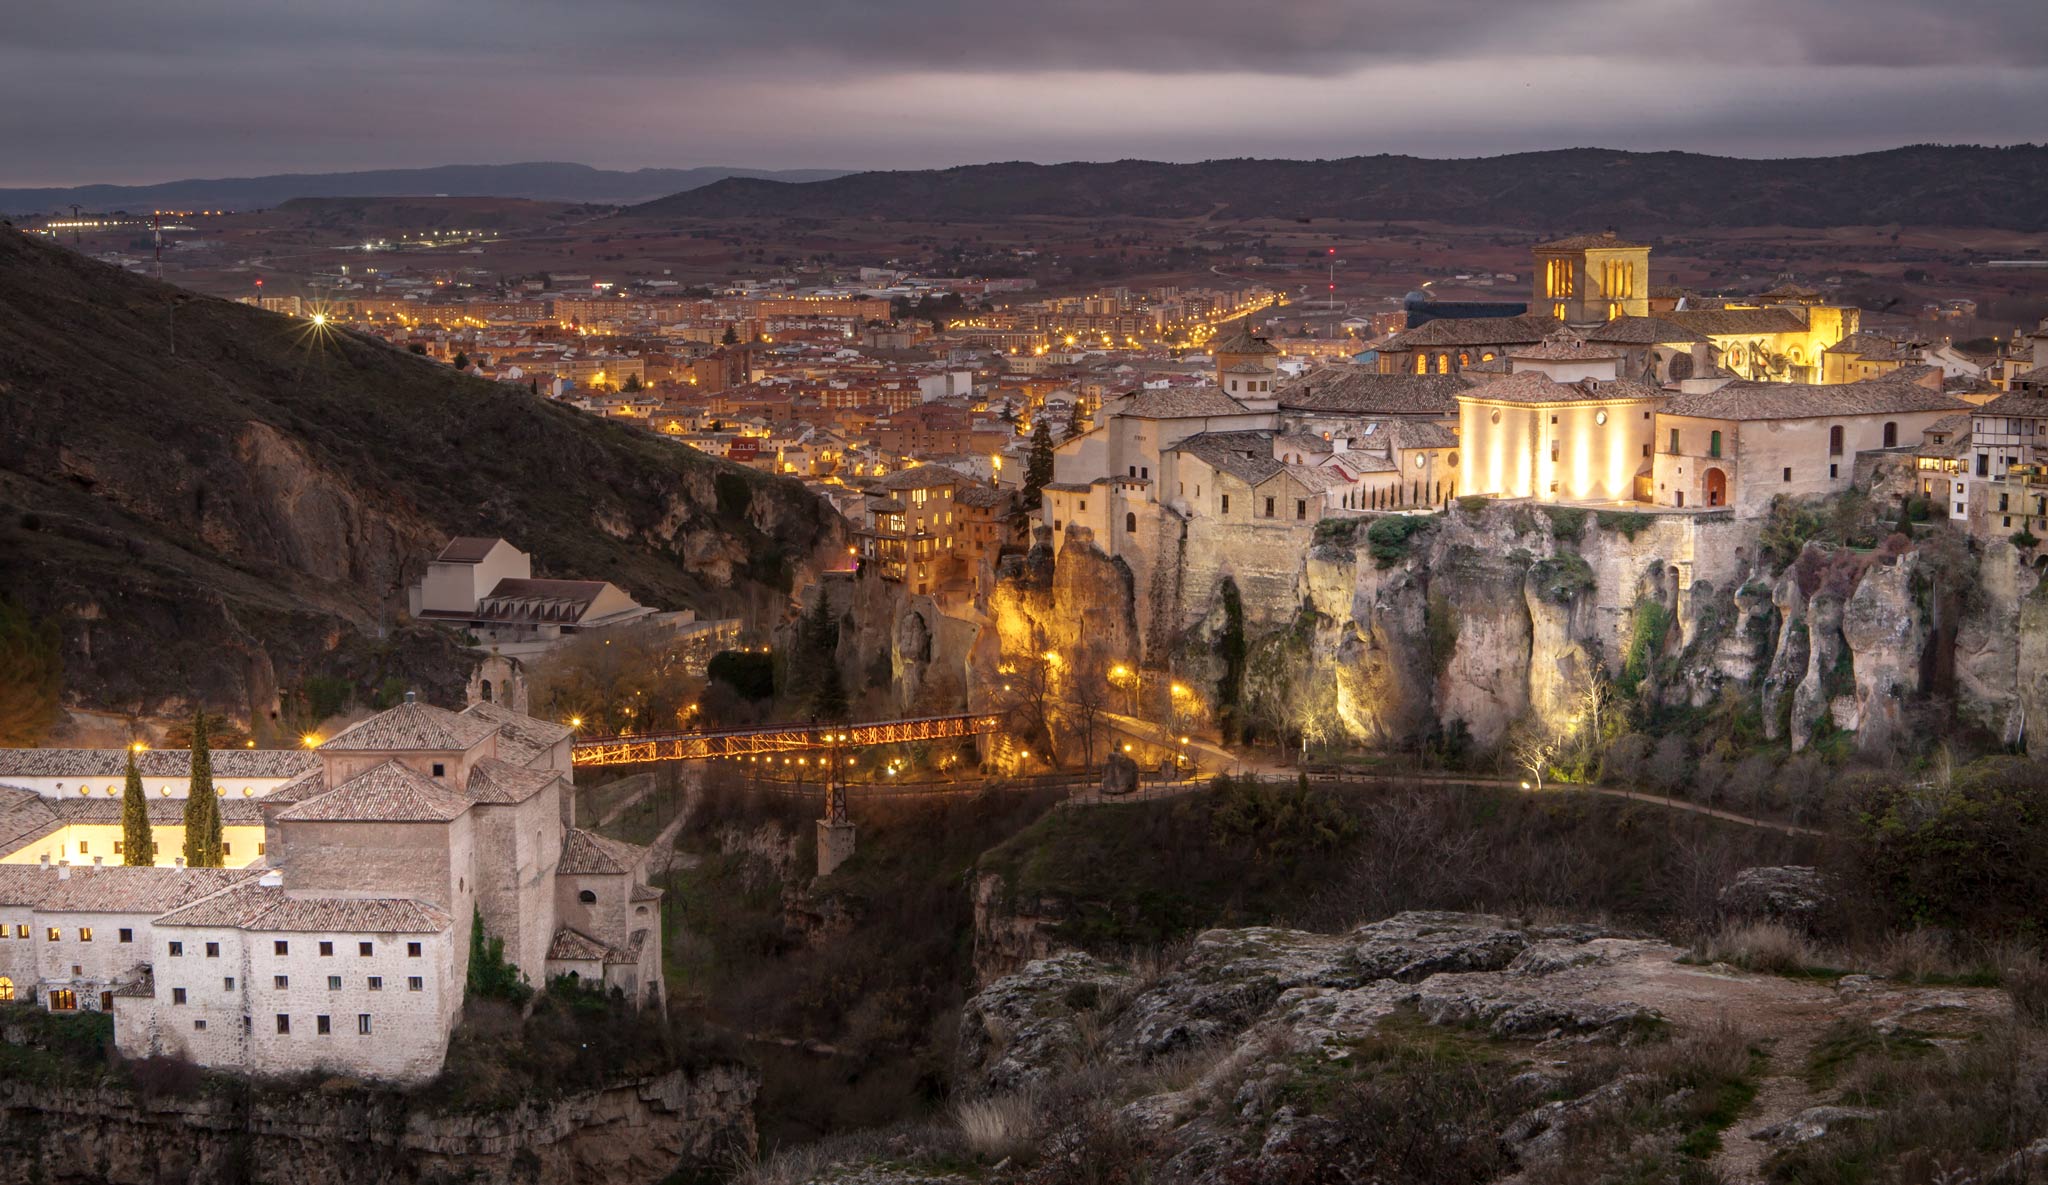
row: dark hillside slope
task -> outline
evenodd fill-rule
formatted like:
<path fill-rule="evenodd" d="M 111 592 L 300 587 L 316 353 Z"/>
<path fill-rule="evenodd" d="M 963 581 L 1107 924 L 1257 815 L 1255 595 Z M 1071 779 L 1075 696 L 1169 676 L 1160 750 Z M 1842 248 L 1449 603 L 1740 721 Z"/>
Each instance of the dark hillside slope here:
<path fill-rule="evenodd" d="M 2048 230 L 2048 145 L 2006 148 L 1920 146 L 1835 158 L 1753 160 L 1684 153 L 1572 149 L 1452 161 L 1388 155 L 1311 161 L 1235 159 L 1183 164 L 1134 161 L 1045 165 L 1012 162 L 923 171 L 868 172 L 804 184 L 735 177 L 632 208 L 627 215 L 654 218 L 776 217 L 998 219 L 1026 215 L 1100 217 L 1339 218 L 1409 220 L 1553 230 L 1719 226 L 1933 225 Z"/>
<path fill-rule="evenodd" d="M 797 484 L 717 461 L 650 436 L 363 339 L 148 280 L 0 229 L 0 589 L 63 629 L 67 704 L 120 712 L 159 713 L 196 699 L 241 718 L 266 719 L 277 695 L 397 621 L 407 586 L 448 534 L 501 534 L 533 553 L 538 576 L 613 579 L 648 604 L 720 614 L 780 615 L 792 578 L 821 549 L 837 543 L 842 521 Z"/>

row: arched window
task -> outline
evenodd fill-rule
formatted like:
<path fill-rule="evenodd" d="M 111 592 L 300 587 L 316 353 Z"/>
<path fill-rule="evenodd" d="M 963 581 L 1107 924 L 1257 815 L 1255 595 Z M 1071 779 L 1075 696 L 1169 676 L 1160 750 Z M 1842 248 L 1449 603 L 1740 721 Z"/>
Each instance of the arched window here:
<path fill-rule="evenodd" d="M 1136 529 L 1136 520 L 1134 512 L 1127 512 L 1125 522 L 1125 529 L 1127 533 L 1135 534 Z"/>
<path fill-rule="evenodd" d="M 0 1002 L 11 1002 L 15 1000 L 15 989 L 12 979 L 6 976 L 0 976 Z"/>
<path fill-rule="evenodd" d="M 481 698 L 483 703 L 492 703 L 494 699 L 493 688 L 492 683 L 487 679 L 481 681 Z"/>
<path fill-rule="evenodd" d="M 1450 361 L 1448 353 L 1438 355 L 1436 372 L 1440 374 L 1445 374 L 1449 373 Z"/>
<path fill-rule="evenodd" d="M 1415 372 L 1418 374 L 1428 374 L 1428 356 L 1417 353 L 1415 363 Z"/>
<path fill-rule="evenodd" d="M 1843 454 L 1844 448 L 1844 428 L 1838 424 L 1829 428 L 1829 455 L 1834 456 L 1839 456 Z"/>
<path fill-rule="evenodd" d="M 1883 448 L 1895 448 L 1898 443 L 1898 427 L 1896 422 L 1886 422 L 1883 426 Z"/>
<path fill-rule="evenodd" d="M 586 889 L 579 892 L 578 898 L 581 903 L 588 904 L 594 904 L 597 900 L 596 894 L 591 890 Z"/>

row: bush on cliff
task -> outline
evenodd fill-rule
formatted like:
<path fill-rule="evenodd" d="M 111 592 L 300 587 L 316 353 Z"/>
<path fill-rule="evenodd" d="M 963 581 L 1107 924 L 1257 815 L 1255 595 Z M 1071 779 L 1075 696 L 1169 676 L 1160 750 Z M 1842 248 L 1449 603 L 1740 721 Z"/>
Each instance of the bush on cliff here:
<path fill-rule="evenodd" d="M 1431 518 L 1418 515 L 1395 515 L 1375 519 L 1367 530 L 1369 549 L 1377 568 L 1384 569 L 1391 567 L 1408 556 L 1414 537 L 1427 531 L 1434 525 Z"/>

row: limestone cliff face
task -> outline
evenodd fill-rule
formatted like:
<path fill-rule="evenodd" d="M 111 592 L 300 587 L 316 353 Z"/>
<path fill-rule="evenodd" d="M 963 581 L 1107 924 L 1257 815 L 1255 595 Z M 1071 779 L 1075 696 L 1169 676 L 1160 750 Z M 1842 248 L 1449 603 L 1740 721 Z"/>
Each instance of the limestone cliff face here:
<path fill-rule="evenodd" d="M 597 1185 L 652 1185 L 683 1167 L 717 1167 L 754 1147 L 752 1105 L 757 1083 L 751 1070 L 727 1066 L 670 1074 L 490 1114 L 437 1114 L 415 1107 L 403 1096 L 338 1084 L 333 1088 L 271 1092 L 254 1085 L 242 1091 L 148 1098 L 126 1090 L 46 1086 L 0 1079 L 0 1128 L 7 1132 L 8 1155 L 0 1158 L 0 1185 L 28 1185 L 33 1182 L 121 1185 L 189 1185 L 233 1180 L 258 1185 L 395 1185 L 459 1180 L 498 1185 L 569 1181 Z"/>
<path fill-rule="evenodd" d="M 1762 557 L 1757 524 L 1709 514 L 1696 517 L 1611 514 L 1497 504 L 1459 506 L 1418 521 L 1396 543 L 1368 539 L 1368 519 L 1324 525 L 1284 595 L 1270 573 L 1240 607 L 1251 668 L 1243 692 L 1249 702 L 1280 695 L 1290 702 L 1240 704 L 1250 721 L 1334 717 L 1341 734 L 1364 745 L 1407 745 L 1431 731 L 1464 729 L 1479 747 L 1498 745 L 1518 722 L 1569 730 L 1591 683 L 1638 661 L 1641 692 L 1668 706 L 1707 707 L 1727 695 L 1755 696 L 1766 735 L 1802 750 L 1827 728 L 1859 732 L 1858 745 L 1879 750 L 1903 738 L 1905 708 L 1917 697 L 1949 688 L 1940 672 L 1952 661 L 1958 711 L 2015 742 L 2048 705 L 2048 666 L 2048 585 L 2004 543 L 1988 550 L 1982 579 L 1950 609 L 1937 588 L 1971 584 L 1968 575 L 1940 571 L 1952 549 L 1851 552 L 1815 542 L 1782 571 Z M 1077 628 L 1134 645 L 1128 584 L 1092 544 L 1011 564 L 992 599 L 994 628 L 976 651 L 987 669 L 1050 638 L 1069 646 Z M 1189 685 L 1212 711 L 1225 672 L 1221 648 L 1230 617 L 1221 595 L 1186 607 L 1178 636 L 1144 657 Z M 1313 676 L 1286 680 L 1263 668 L 1292 647 L 1306 648 L 1297 663 Z M 1327 702 L 1302 704 L 1304 685 Z"/>

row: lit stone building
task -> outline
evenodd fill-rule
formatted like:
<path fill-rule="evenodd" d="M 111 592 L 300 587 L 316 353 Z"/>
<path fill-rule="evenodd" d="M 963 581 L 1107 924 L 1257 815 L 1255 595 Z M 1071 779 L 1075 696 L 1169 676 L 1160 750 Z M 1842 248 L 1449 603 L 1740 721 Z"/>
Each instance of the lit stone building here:
<path fill-rule="evenodd" d="M 430 562 L 425 576 L 410 591 L 410 610 L 416 618 L 460 627 L 503 654 L 537 653 L 576 632 L 617 626 L 650 618 L 656 611 L 634 601 L 625 591 L 606 581 L 533 579 L 531 557 L 500 538 L 454 537 Z"/>
<path fill-rule="evenodd" d="M 2027 391 L 2001 395 L 1971 412 L 1967 440 L 1960 452 L 1961 467 L 1956 500 L 1973 533 L 1985 539 L 2003 539 L 2024 533 L 2048 539 L 2048 389 L 2038 394 Z"/>
<path fill-rule="evenodd" d="M 1534 264 L 1530 311 L 1547 313 L 1555 321 L 1581 324 L 1648 315 L 1650 246 L 1621 240 L 1613 230 L 1598 234 L 1580 235 L 1539 244 L 1532 249 Z"/>
<path fill-rule="evenodd" d="M 0 994 L 34 993 L 48 1008 L 112 1010 L 117 1046 L 132 1056 L 169 1052 L 215 1067 L 258 1073 L 330 1072 L 414 1082 L 437 1074 L 462 1003 L 473 926 L 503 942 L 504 957 L 533 983 L 566 975 L 641 1002 L 661 1000 L 660 893 L 647 885 L 647 850 L 575 829 L 569 730 L 484 702 L 457 713 L 409 701 L 346 729 L 305 756 L 314 767 L 241 803 L 222 784 L 223 806 L 255 811 L 255 867 L 215 870 L 69 863 L 71 855 L 0 867 Z M 0 820 L 70 802 L 20 788 L 0 791 Z"/>
<path fill-rule="evenodd" d="M 1776 496 L 1809 497 L 1838 493 L 1851 487 L 1858 453 L 1920 446 L 1926 429 L 1970 405 L 1938 390 L 1885 378 L 1833 386 L 1768 383 L 1729 383 L 1713 391 L 1673 395 L 1657 413 L 1653 475 L 1655 504 L 1674 508 L 1730 506 L 1742 517 L 1761 516 Z"/>

